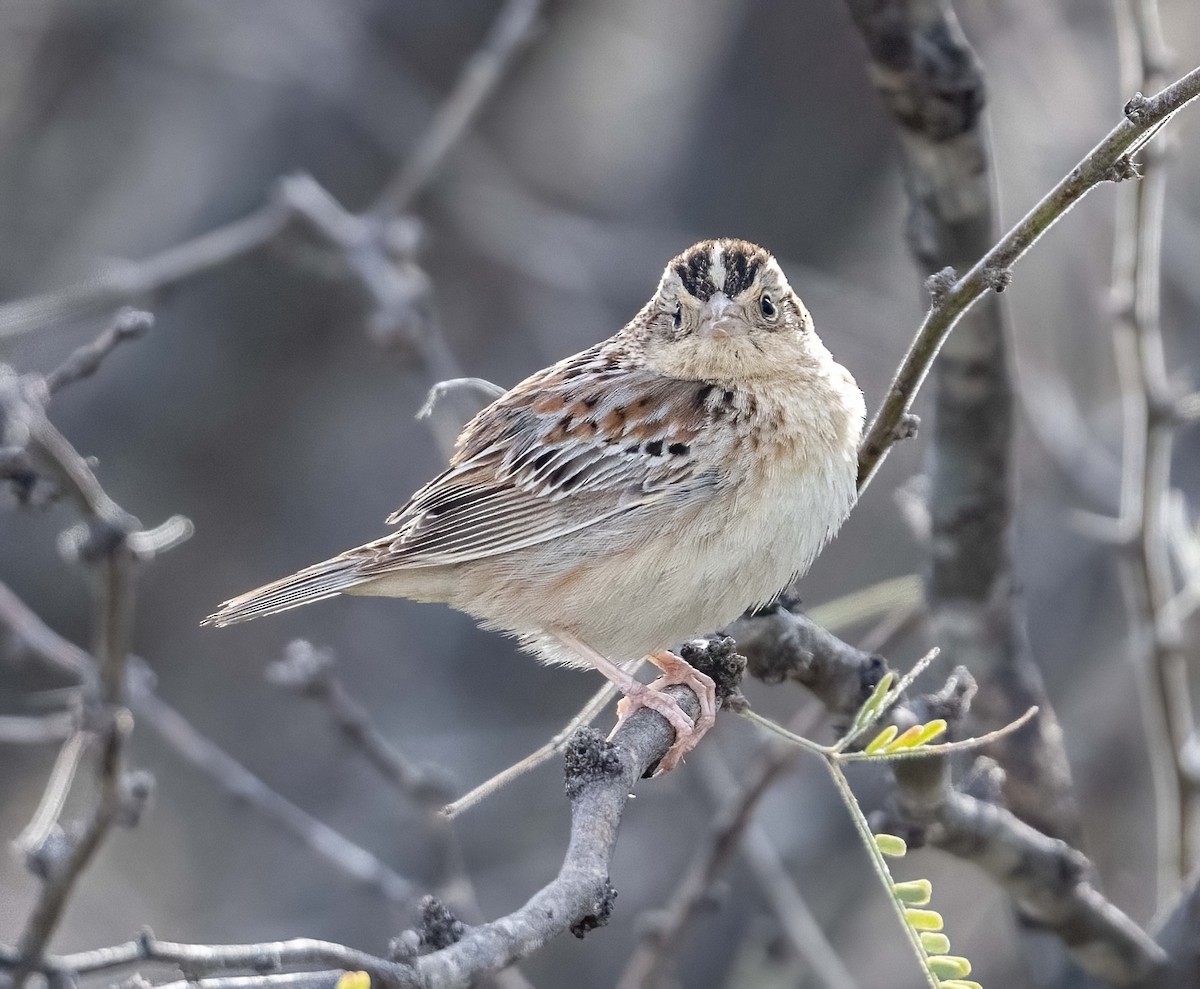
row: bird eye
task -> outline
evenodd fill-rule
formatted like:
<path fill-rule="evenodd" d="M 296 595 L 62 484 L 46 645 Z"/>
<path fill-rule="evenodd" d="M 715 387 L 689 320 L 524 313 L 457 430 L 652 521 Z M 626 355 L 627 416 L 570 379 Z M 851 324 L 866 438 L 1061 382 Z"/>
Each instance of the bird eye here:
<path fill-rule="evenodd" d="M 760 311 L 764 318 L 771 320 L 775 318 L 778 312 L 777 308 L 774 303 L 769 294 L 764 294 L 760 297 L 759 304 Z"/>
<path fill-rule="evenodd" d="M 677 303 L 673 316 L 674 324 L 675 328 L 680 328 L 682 321 L 682 307 L 681 303 Z"/>

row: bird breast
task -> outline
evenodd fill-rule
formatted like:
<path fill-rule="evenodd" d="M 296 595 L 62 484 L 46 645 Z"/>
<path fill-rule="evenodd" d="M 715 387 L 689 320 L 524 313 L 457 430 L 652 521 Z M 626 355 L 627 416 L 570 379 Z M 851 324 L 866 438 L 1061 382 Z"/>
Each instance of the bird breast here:
<path fill-rule="evenodd" d="M 572 544 L 537 548 L 544 559 L 523 561 L 522 573 L 542 573 L 546 579 L 534 588 L 526 580 L 496 582 L 492 574 L 478 585 L 483 596 L 465 607 L 490 626 L 514 633 L 546 662 L 583 665 L 542 631 L 553 622 L 618 663 L 633 659 L 727 625 L 748 607 L 767 601 L 807 567 L 846 517 L 855 499 L 856 449 L 862 426 L 862 397 L 854 387 L 852 395 L 801 406 L 790 399 L 785 405 L 760 392 L 755 421 L 741 431 L 737 442 L 738 468 L 731 483 L 716 497 L 695 509 L 689 517 L 609 553 L 596 529 L 573 536 Z M 561 567 L 563 557 L 585 562 L 583 566 Z M 822 409 L 822 421 L 813 421 L 813 406 Z"/>

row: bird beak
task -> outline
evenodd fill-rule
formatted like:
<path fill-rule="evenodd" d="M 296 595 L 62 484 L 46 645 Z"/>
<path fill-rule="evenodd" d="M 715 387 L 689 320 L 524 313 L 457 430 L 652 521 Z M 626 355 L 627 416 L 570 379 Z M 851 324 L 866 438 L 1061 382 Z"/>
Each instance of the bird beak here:
<path fill-rule="evenodd" d="M 709 337 L 728 338 L 746 335 L 748 328 L 745 320 L 737 318 L 737 308 L 729 297 L 724 292 L 718 291 L 712 295 L 703 308 L 699 330 L 700 335 Z"/>

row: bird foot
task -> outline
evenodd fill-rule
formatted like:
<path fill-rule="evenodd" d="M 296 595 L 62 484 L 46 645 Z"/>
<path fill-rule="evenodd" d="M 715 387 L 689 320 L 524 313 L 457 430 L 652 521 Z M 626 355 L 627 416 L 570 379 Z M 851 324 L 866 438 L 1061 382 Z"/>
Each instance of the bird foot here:
<path fill-rule="evenodd" d="M 649 684 L 638 683 L 624 691 L 625 695 L 617 707 L 618 721 L 613 730 L 613 735 L 627 717 L 639 709 L 648 708 L 657 712 L 667 719 L 675 729 L 676 735 L 675 741 L 659 763 L 653 776 L 660 776 L 676 767 L 686 754 L 694 748 L 715 722 L 716 699 L 713 680 L 670 652 L 662 651 L 649 656 L 650 661 L 662 671 L 662 675 Z M 663 692 L 668 686 L 685 685 L 694 691 L 700 703 L 700 715 L 693 721 L 682 709 L 676 700 Z"/>

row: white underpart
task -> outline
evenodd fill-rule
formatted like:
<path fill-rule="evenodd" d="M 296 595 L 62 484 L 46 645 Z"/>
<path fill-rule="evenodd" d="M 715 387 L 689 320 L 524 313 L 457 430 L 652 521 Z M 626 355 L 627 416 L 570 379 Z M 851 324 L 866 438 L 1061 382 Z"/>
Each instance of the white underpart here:
<path fill-rule="evenodd" d="M 724 287 L 726 278 L 726 271 L 724 261 L 724 248 L 718 242 L 711 250 L 710 259 L 709 280 L 716 291 L 722 291 Z"/>

